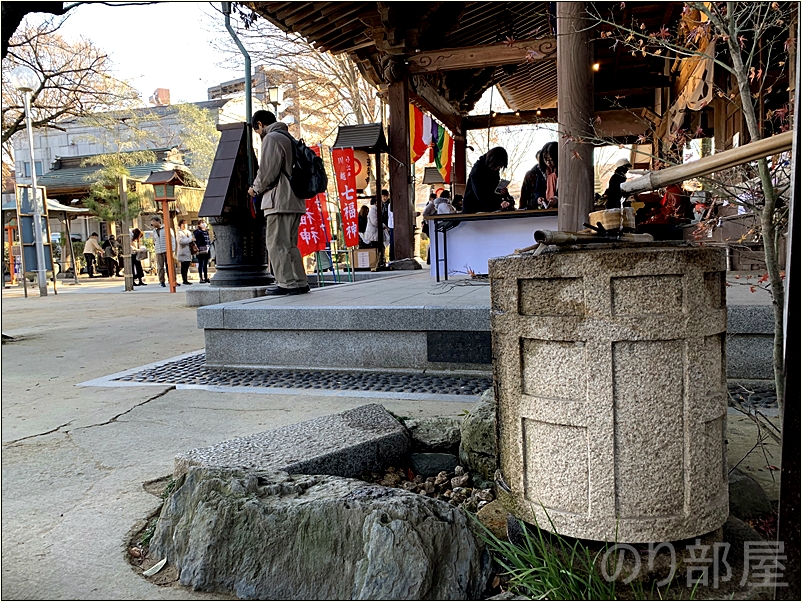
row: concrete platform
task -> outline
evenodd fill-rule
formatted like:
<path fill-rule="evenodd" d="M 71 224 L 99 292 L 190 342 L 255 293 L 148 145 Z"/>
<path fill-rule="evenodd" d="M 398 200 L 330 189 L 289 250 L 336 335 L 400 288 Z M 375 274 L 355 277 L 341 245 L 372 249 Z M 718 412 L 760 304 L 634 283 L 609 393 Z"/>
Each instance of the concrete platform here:
<path fill-rule="evenodd" d="M 372 370 L 478 372 L 488 374 L 493 370 L 490 330 L 490 288 L 488 280 L 452 276 L 449 281 L 437 283 L 424 271 L 387 273 L 384 277 L 316 289 L 306 295 L 272 298 L 264 297 L 198 308 L 198 327 L 204 330 L 207 367 L 287 367 Z M 728 272 L 727 302 L 728 306 L 727 370 L 728 379 L 773 379 L 771 347 L 773 342 L 773 321 L 770 295 L 759 288 L 754 291 L 746 276 Z"/>
<path fill-rule="evenodd" d="M 399 370 L 439 370 L 490 373 L 491 367 L 489 312 L 489 285 L 487 281 L 475 281 L 465 278 L 437 284 L 423 271 L 388 273 L 385 278 L 315 289 L 310 294 L 290 297 L 264 298 L 198 308 L 198 327 L 204 329 L 207 367 L 300 367 Z"/>

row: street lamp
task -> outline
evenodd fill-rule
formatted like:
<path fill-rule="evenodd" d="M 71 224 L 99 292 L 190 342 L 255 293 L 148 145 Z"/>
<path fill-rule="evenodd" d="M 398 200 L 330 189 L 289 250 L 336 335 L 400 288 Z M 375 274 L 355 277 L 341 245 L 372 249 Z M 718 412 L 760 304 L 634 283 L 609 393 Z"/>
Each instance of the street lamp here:
<path fill-rule="evenodd" d="M 278 121 L 278 106 L 281 100 L 280 95 L 280 90 L 278 86 L 271 86 L 267 88 L 268 95 L 268 99 L 269 103 L 273 106 L 275 115 Z"/>
<path fill-rule="evenodd" d="M 25 117 L 30 153 L 31 179 L 31 191 L 34 210 L 34 230 L 37 261 L 37 278 L 41 296 L 48 296 L 44 248 L 42 236 L 42 210 L 37 195 L 37 186 L 32 125 L 31 120 L 30 101 L 31 93 L 40 86 L 40 81 L 33 70 L 25 66 L 19 66 L 10 73 L 10 83 L 23 94 L 25 113 Z"/>

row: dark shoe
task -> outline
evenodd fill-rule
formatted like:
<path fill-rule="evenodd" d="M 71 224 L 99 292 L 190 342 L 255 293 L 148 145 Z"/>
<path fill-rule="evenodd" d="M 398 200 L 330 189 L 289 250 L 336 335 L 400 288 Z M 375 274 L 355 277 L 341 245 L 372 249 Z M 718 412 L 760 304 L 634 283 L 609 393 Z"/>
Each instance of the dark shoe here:
<path fill-rule="evenodd" d="M 161 288 L 162 287 L 166 287 L 166 284 L 164 283 L 160 283 Z"/>
<path fill-rule="evenodd" d="M 184 281 L 183 284 L 187 285 L 191 285 L 192 283 L 188 281 Z"/>
<path fill-rule="evenodd" d="M 139 285 L 142 286 L 146 286 L 147 284 L 140 280 Z"/>
<path fill-rule="evenodd" d="M 299 294 L 297 289 L 289 289 L 278 286 L 275 287 L 266 291 L 266 296 L 276 296 L 291 295 L 295 295 Z"/>
<path fill-rule="evenodd" d="M 311 290 L 309 285 L 306 285 L 306 286 L 298 288 L 298 293 L 296 294 L 305 294 L 310 292 L 310 290 Z"/>
<path fill-rule="evenodd" d="M 141 286 L 142 284 L 143 283 L 135 282 L 134 281 L 133 286 Z"/>

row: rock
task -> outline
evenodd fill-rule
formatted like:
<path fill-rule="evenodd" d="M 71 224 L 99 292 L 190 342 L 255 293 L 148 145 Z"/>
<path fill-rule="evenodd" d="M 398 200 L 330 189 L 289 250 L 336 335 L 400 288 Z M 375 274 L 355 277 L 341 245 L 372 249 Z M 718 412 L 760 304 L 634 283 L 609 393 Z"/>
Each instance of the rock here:
<path fill-rule="evenodd" d="M 415 260 L 411 258 L 402 259 L 388 262 L 387 267 L 388 270 L 416 270 L 424 268 L 420 263 Z"/>
<path fill-rule="evenodd" d="M 452 454 L 440 453 L 416 453 L 410 455 L 411 468 L 417 474 L 427 477 L 435 477 L 442 472 L 451 473 L 457 465 L 458 461 L 457 457 Z"/>
<path fill-rule="evenodd" d="M 466 474 L 460 476 L 456 476 L 452 478 L 450 482 L 452 489 L 468 487 L 470 479 L 470 475 Z"/>
<path fill-rule="evenodd" d="M 268 431 L 228 440 L 209 447 L 196 449 L 177 455 L 174 461 L 174 477 L 178 478 L 191 466 L 215 468 L 233 468 L 288 472 L 292 474 L 325 474 L 356 478 L 367 471 L 378 471 L 391 464 L 402 462 L 409 449 L 409 436 L 405 427 L 380 404 L 368 404 L 336 414 L 320 417 Z"/>
<path fill-rule="evenodd" d="M 491 571 L 489 555 L 471 530 L 468 517 L 456 508 L 431 498 L 401 490 L 365 484 L 361 481 L 325 475 L 289 475 L 285 473 L 231 469 L 190 467 L 163 508 L 150 545 L 150 556 L 165 558 L 178 569 L 180 582 L 197 590 L 234 594 L 243 599 L 323 600 L 328 599 L 374 599 L 395 600 L 478 599 L 484 590 Z"/>
<path fill-rule="evenodd" d="M 449 471 L 442 471 L 437 474 L 434 481 L 434 485 L 437 486 L 444 485 L 450 482 Z"/>
<path fill-rule="evenodd" d="M 742 520 L 747 520 L 764 516 L 773 512 L 773 507 L 767 495 L 754 479 L 736 468 L 729 473 L 729 504 L 730 514 Z"/>
<path fill-rule="evenodd" d="M 493 390 L 489 389 L 483 393 L 480 401 L 463 420 L 460 430 L 461 440 L 459 451 L 460 462 L 469 472 L 480 474 L 483 486 L 487 482 L 492 482 L 496 467 L 496 404 Z"/>
<path fill-rule="evenodd" d="M 479 521 L 496 537 L 501 540 L 507 540 L 507 529 L 508 513 L 500 501 L 496 500 L 488 503 L 479 509 L 476 516 Z"/>
<path fill-rule="evenodd" d="M 413 450 L 423 452 L 443 452 L 457 454 L 460 441 L 460 419 L 452 417 L 433 417 L 412 419 L 403 422 L 411 435 Z"/>
<path fill-rule="evenodd" d="M 763 542 L 764 538 L 757 531 L 735 516 L 730 515 L 722 528 L 723 532 L 723 540 L 730 545 L 730 549 L 727 558 L 738 578 L 740 580 L 743 574 L 744 566 L 744 555 L 746 544 L 755 545 L 753 542 Z"/>

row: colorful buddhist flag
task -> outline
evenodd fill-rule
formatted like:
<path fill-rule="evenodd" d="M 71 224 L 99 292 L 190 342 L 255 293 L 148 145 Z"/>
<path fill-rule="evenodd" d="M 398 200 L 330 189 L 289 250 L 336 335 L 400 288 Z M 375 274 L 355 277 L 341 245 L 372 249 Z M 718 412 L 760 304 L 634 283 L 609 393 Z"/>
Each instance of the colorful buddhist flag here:
<path fill-rule="evenodd" d="M 441 127 L 438 133 L 438 142 L 435 154 L 434 161 L 445 183 L 450 183 L 451 179 L 452 161 L 453 145 L 453 141 L 450 135 L 446 129 Z"/>
<path fill-rule="evenodd" d="M 438 141 L 439 124 L 437 122 L 430 118 L 430 123 L 427 125 L 429 126 L 428 135 L 430 141 L 429 146 L 429 153 L 428 162 L 431 163 L 435 161 L 435 158 Z"/>
<path fill-rule="evenodd" d="M 411 104 L 409 108 L 410 132 L 410 145 L 411 159 L 414 164 L 426 151 L 428 147 L 424 142 L 424 113 L 417 107 Z"/>
<path fill-rule="evenodd" d="M 332 149 L 332 160 L 334 167 L 337 186 L 345 246 L 350 247 L 358 246 L 359 242 L 356 190 L 356 184 L 354 172 L 354 153 L 352 148 Z"/>

